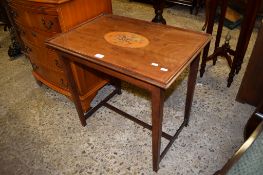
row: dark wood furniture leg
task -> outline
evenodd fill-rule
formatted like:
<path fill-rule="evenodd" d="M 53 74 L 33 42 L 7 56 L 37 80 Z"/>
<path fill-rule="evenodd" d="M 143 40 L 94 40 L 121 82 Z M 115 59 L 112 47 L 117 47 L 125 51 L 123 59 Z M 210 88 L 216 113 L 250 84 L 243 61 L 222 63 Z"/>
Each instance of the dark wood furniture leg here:
<path fill-rule="evenodd" d="M 241 25 L 241 29 L 238 41 L 236 48 L 236 53 L 234 57 L 231 70 L 229 74 L 228 83 L 228 87 L 232 84 L 235 74 L 238 74 L 241 68 L 241 67 L 249 42 L 254 26 L 256 18 L 257 13 L 260 7 L 262 0 L 255 0 L 253 1 L 248 1 L 247 3 L 245 15 Z"/>
<path fill-rule="evenodd" d="M 199 0 L 193 0 L 192 2 L 192 6 L 190 8 L 190 14 L 193 14 L 193 12 L 197 5 L 197 1 Z"/>
<path fill-rule="evenodd" d="M 160 155 L 161 142 L 162 128 L 163 112 L 164 94 L 164 90 L 159 88 L 160 87 L 154 87 L 151 93 L 152 105 L 152 153 L 153 169 L 156 173 L 157 172 L 159 168 L 159 164 L 161 160 Z"/>
<path fill-rule="evenodd" d="M 223 28 L 224 24 L 225 16 L 227 8 L 227 4 L 228 0 L 222 0 L 221 3 L 221 7 L 220 5 L 221 11 L 220 18 L 219 20 L 217 33 L 216 38 L 214 51 L 216 51 L 218 49 L 220 42 Z M 213 65 L 215 65 L 217 60 L 217 55 L 216 55 L 212 58 L 213 60 Z"/>
<path fill-rule="evenodd" d="M 212 34 L 213 30 L 215 17 L 216 13 L 216 9 L 218 5 L 218 0 L 210 0 L 208 1 L 210 2 L 205 4 L 209 6 L 205 8 L 209 8 L 209 10 L 206 10 L 206 13 L 208 13 L 207 18 L 206 16 L 207 20 L 207 28 L 206 33 Z M 209 45 L 208 43 L 204 49 L 202 59 L 200 71 L 200 77 L 202 77 L 205 71 L 206 63 L 206 58 L 207 58 L 210 46 L 210 42 Z M 206 27 L 205 25 L 204 27 Z"/>
<path fill-rule="evenodd" d="M 152 22 L 166 24 L 166 20 L 164 19 L 162 15 L 163 13 L 163 11 L 165 0 L 154 0 L 153 5 L 155 12 L 155 16 L 152 21 Z"/>
<path fill-rule="evenodd" d="M 193 99 L 194 93 L 196 82 L 198 71 L 200 59 L 200 53 L 192 62 L 190 65 L 190 71 L 188 77 L 187 94 L 186 98 L 185 109 L 184 120 L 185 126 L 188 126 L 189 122 L 190 113 L 191 111 L 191 107 Z"/>
<path fill-rule="evenodd" d="M 86 126 L 86 119 L 82 108 L 81 103 L 79 96 L 78 88 L 77 87 L 77 83 L 75 82 L 74 75 L 72 71 L 71 64 L 70 60 L 65 58 L 66 59 L 62 58 L 64 65 L 64 70 L 68 79 L 69 83 L 69 88 L 72 94 L 72 98 L 76 108 L 80 121 L 82 126 Z"/>

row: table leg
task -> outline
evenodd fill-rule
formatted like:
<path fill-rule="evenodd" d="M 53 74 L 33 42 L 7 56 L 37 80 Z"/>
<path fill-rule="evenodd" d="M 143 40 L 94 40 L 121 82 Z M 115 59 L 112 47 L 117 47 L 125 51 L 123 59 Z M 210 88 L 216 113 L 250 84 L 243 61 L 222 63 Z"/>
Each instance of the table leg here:
<path fill-rule="evenodd" d="M 186 98 L 185 109 L 184 120 L 185 126 L 188 126 L 189 122 L 189 120 L 191 109 L 193 98 L 195 87 L 198 71 L 199 64 L 200 58 L 200 53 L 192 62 L 190 65 L 190 71 L 188 77 L 187 94 Z"/>
<path fill-rule="evenodd" d="M 220 42 L 223 29 L 225 18 L 227 8 L 227 4 L 228 0 L 223 0 L 221 3 L 221 11 L 218 27 L 216 38 L 214 52 L 216 51 L 219 46 Z M 215 65 L 217 61 L 217 57 L 216 55 L 213 59 L 213 65 Z"/>
<path fill-rule="evenodd" d="M 161 140 L 162 128 L 163 113 L 164 95 L 164 90 L 157 87 L 154 87 L 151 93 L 152 107 L 152 153 L 153 169 L 156 173 L 159 169 L 160 157 Z"/>
<path fill-rule="evenodd" d="M 213 30 L 215 17 L 216 13 L 216 11 L 218 4 L 218 0 L 207 0 L 206 6 L 207 5 L 209 6 L 205 8 L 209 8 L 210 9 L 206 10 L 206 13 L 208 13 L 207 22 L 207 28 L 206 33 L 212 34 Z M 205 71 L 206 63 L 206 59 L 208 55 L 210 44 L 211 43 L 207 44 L 205 48 L 204 49 L 203 53 L 201 66 L 200 73 L 200 77 L 202 77 Z"/>
<path fill-rule="evenodd" d="M 243 61 L 249 42 L 254 26 L 256 18 L 257 13 L 260 7 L 261 3 L 262 0 L 257 0 L 253 1 L 248 1 L 246 6 L 246 10 L 243 21 L 242 21 L 240 34 L 239 35 L 238 44 L 237 42 L 236 50 L 232 65 L 231 70 L 229 74 L 227 87 L 230 87 L 233 81 L 233 79 L 235 75 L 235 73 L 238 74 L 241 68 Z"/>
<path fill-rule="evenodd" d="M 162 15 L 163 13 L 163 11 L 165 0 L 154 0 L 153 5 L 155 12 L 155 16 L 152 21 L 152 22 L 166 24 L 166 20 L 164 19 Z"/>
<path fill-rule="evenodd" d="M 75 81 L 71 66 L 71 64 L 70 60 L 66 59 L 67 58 L 62 58 L 64 65 L 64 70 L 68 79 L 69 83 L 69 88 L 71 92 L 73 101 L 77 110 L 80 121 L 82 125 L 82 126 L 86 126 L 86 119 L 84 115 L 83 109 L 82 108 L 78 90 L 77 85 Z"/>

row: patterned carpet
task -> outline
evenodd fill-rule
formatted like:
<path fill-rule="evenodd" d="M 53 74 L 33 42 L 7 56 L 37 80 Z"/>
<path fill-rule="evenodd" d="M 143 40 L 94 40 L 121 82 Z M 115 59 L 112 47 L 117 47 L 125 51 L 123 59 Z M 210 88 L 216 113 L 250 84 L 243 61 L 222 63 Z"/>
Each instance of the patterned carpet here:
<path fill-rule="evenodd" d="M 157 174 L 152 171 L 151 142 L 151 132 L 125 119 L 103 107 L 89 119 L 86 127 L 81 127 L 74 105 L 67 98 L 44 86 L 40 87 L 36 84 L 32 75 L 30 62 L 23 56 L 11 61 L 6 54 L 10 41 L 8 33 L 0 29 L 0 41 L 1 45 L 0 52 L 0 174 L 5 175 L 20 174 L 46 175 L 99 174 Z M 162 161 L 158 174 L 163 175 L 193 175 L 191 174 L 209 175 L 220 169 L 243 142 L 243 128 L 254 108 L 248 105 L 236 102 L 235 98 L 257 35 L 256 29 L 253 33 L 241 72 L 236 76 L 231 88 L 226 88 L 226 82 L 229 71 L 227 63 L 224 59 L 220 59 L 215 67 L 209 62 L 203 78 L 198 77 L 191 115 L 190 126 L 184 129 Z M 164 107 L 164 117 L 163 130 L 173 134 L 182 120 L 186 90 L 187 70 L 178 79 L 166 93 L 166 99 Z M 149 123 L 151 114 L 149 96 L 145 91 L 123 82 L 123 94 L 112 99 L 109 103 Z M 164 14 L 168 24 L 171 25 L 200 31 L 204 21 L 204 13 L 203 8 L 197 16 L 190 15 L 188 7 L 174 6 L 165 9 Z M 114 14 L 150 21 L 153 17 L 153 10 L 150 5 L 126 0 L 113 0 L 113 10 Z M 230 31 L 232 38 L 230 45 L 234 48 L 238 37 L 239 29 Z M 112 87 L 106 87 L 99 92 L 93 103 L 97 102 L 104 95 L 110 91 Z M 223 38 L 229 30 L 224 28 Z M 163 139 L 162 148 L 168 143 Z"/>

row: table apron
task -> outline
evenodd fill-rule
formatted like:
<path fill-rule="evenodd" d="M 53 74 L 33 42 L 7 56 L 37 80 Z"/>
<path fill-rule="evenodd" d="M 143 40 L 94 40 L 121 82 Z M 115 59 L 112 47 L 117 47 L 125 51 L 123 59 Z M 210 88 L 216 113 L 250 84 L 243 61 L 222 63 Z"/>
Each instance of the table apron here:
<path fill-rule="evenodd" d="M 72 55 L 59 51 L 60 54 L 59 55 L 63 61 L 64 58 L 70 60 L 70 62 L 79 63 L 87 67 L 95 70 L 106 74 L 112 77 L 125 81 L 141 88 L 150 91 L 148 92 L 152 92 L 157 88 L 164 89 L 165 91 L 165 88 L 160 87 L 138 79 L 124 74 L 111 69 L 104 66 L 93 63 L 87 60 L 84 60 L 76 56 Z"/>

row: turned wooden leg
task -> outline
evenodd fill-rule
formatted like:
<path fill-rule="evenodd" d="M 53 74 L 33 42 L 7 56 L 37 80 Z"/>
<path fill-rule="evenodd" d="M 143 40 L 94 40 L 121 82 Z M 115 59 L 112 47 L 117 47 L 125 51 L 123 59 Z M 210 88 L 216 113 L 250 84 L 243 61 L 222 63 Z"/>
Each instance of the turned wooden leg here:
<path fill-rule="evenodd" d="M 190 65 L 190 70 L 188 78 L 187 93 L 186 101 L 185 106 L 185 111 L 184 118 L 185 126 L 188 126 L 189 122 L 190 115 L 191 109 L 194 93 L 196 82 L 198 71 L 199 64 L 200 58 L 200 53 L 192 62 Z"/>
<path fill-rule="evenodd" d="M 162 13 L 163 15 L 163 10 L 165 1 L 163 0 L 154 0 L 153 4 L 154 2 L 154 5 L 153 5 L 155 12 L 155 16 L 152 21 L 152 22 L 166 24 L 166 20 L 163 18 Z"/>
<path fill-rule="evenodd" d="M 156 173 L 159 169 L 160 157 L 161 140 L 162 128 L 163 112 L 164 94 L 164 90 L 157 87 L 156 86 L 152 92 L 151 91 L 152 107 L 152 153 L 153 169 Z"/>
<path fill-rule="evenodd" d="M 69 82 L 69 88 L 71 92 L 72 98 L 78 113 L 79 118 L 82 125 L 82 126 L 86 126 L 86 119 L 84 115 L 84 112 L 82 108 L 81 103 L 79 96 L 79 94 L 76 82 L 74 78 L 73 72 L 71 66 L 71 62 L 67 58 L 63 58 L 62 56 L 61 60 L 63 60 L 64 66 L 64 71 L 66 74 L 67 78 Z"/>

